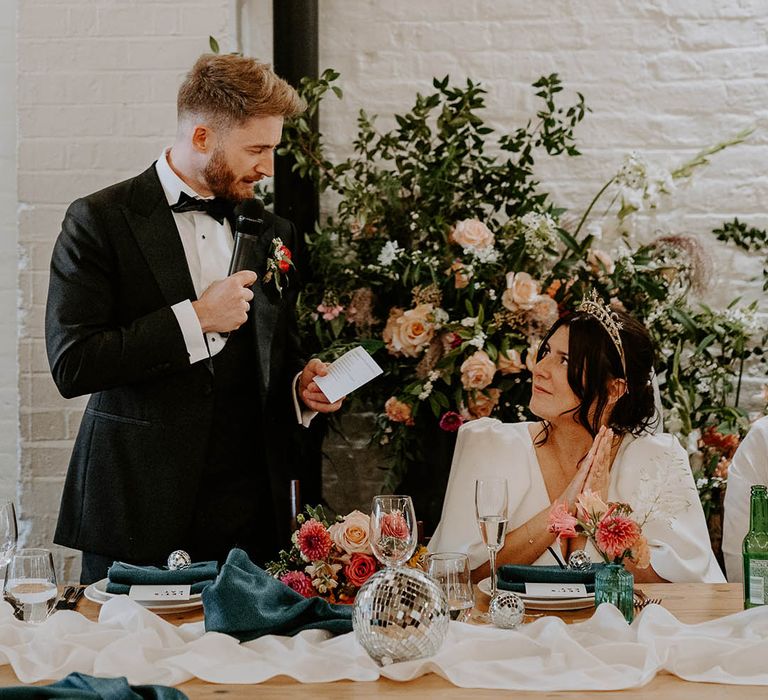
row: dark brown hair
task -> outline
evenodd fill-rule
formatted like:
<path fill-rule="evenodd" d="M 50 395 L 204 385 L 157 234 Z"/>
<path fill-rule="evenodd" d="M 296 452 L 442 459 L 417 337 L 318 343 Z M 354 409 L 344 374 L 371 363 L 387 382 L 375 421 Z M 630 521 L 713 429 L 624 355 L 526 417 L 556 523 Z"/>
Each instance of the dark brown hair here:
<path fill-rule="evenodd" d="M 177 100 L 177 114 L 180 121 L 189 115 L 202 116 L 222 128 L 239 125 L 254 117 L 273 116 L 291 117 L 305 111 L 306 104 L 293 87 L 275 74 L 270 66 L 251 58 L 233 54 L 222 55 L 204 54 L 196 62 L 179 89 Z"/>
<path fill-rule="evenodd" d="M 607 422 L 617 436 L 628 433 L 636 436 L 651 429 L 658 421 L 655 408 L 653 388 L 651 382 L 655 353 L 649 333 L 643 325 L 626 313 L 618 312 L 617 316 L 622 325 L 620 333 L 626 362 L 626 377 L 623 370 L 620 355 L 609 334 L 595 316 L 582 312 L 577 312 L 559 319 L 548 332 L 541 344 L 537 356 L 537 361 L 541 360 L 552 335 L 562 326 L 569 328 L 568 369 L 568 382 L 580 404 L 572 410 L 574 420 L 585 427 L 593 437 L 597 434 L 609 404 L 609 381 L 614 378 L 623 379 L 627 382 L 627 390 L 614 405 Z M 545 424 L 543 442 L 548 435 L 550 427 Z"/>

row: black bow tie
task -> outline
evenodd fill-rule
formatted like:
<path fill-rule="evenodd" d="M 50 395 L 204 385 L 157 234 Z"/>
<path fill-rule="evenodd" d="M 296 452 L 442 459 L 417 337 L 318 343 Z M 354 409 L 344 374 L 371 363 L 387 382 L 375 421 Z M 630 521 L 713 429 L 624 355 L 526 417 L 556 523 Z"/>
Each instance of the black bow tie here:
<path fill-rule="evenodd" d="M 211 199 L 202 199 L 190 196 L 182 191 L 177 203 L 170 207 L 173 212 L 181 213 L 193 211 L 202 211 L 218 221 L 218 223 L 223 224 L 224 219 L 232 216 L 234 207 L 233 203 L 225 199 L 218 197 Z"/>

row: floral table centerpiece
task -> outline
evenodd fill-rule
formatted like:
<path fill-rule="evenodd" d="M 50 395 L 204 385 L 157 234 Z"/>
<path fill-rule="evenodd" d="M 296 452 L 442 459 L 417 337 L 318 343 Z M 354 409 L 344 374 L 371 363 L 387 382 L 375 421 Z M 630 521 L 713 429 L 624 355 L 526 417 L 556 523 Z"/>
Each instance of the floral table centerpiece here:
<path fill-rule="evenodd" d="M 358 590 L 381 566 L 373 554 L 370 542 L 371 529 L 370 516 L 357 510 L 330 520 L 322 507 L 308 507 L 297 517 L 298 529 L 292 534 L 292 546 L 288 551 L 282 550 L 276 561 L 267 563 L 266 571 L 305 597 L 319 596 L 332 603 L 353 603 Z M 408 563 L 410 567 L 423 569 L 426 565 L 427 549 L 419 545 Z M 398 534 L 399 523 L 393 522 L 390 527 L 393 533 Z"/>

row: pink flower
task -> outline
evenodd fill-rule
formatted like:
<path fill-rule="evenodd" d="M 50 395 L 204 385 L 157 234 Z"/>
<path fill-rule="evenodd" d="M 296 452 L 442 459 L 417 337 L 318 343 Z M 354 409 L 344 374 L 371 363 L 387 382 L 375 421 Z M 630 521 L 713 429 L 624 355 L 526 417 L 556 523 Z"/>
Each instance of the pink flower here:
<path fill-rule="evenodd" d="M 410 530 L 403 514 L 398 511 L 393 511 L 382 516 L 381 523 L 381 535 L 385 537 L 391 537 L 399 539 L 407 539 L 410 534 Z"/>
<path fill-rule="evenodd" d="M 630 557 L 635 563 L 637 568 L 642 569 L 647 568 L 650 564 L 650 551 L 648 543 L 644 536 L 640 535 L 631 550 Z"/>
<path fill-rule="evenodd" d="M 457 413 L 453 411 L 449 411 L 444 413 L 439 422 L 439 427 L 446 432 L 456 432 L 464 422 L 464 419 Z"/>
<path fill-rule="evenodd" d="M 297 571 L 290 571 L 280 576 L 280 581 L 282 582 L 298 593 L 307 598 L 315 596 L 316 592 L 312 585 L 311 580 L 305 573 Z"/>
<path fill-rule="evenodd" d="M 549 512 L 548 532 L 564 538 L 573 538 L 577 536 L 576 528 L 578 521 L 568 510 L 565 504 L 557 502 L 551 508 Z"/>
<path fill-rule="evenodd" d="M 376 559 L 372 556 L 366 554 L 356 553 L 351 555 L 349 563 L 345 566 L 344 571 L 348 581 L 354 586 L 359 587 L 363 585 L 376 571 L 378 567 Z"/>
<path fill-rule="evenodd" d="M 640 527 L 636 522 L 622 515 L 613 515 L 609 512 L 598 524 L 595 535 L 595 543 L 597 547 L 608 559 L 613 561 L 621 559 L 627 551 L 632 549 L 641 535 Z"/>
<path fill-rule="evenodd" d="M 338 317 L 341 312 L 344 311 L 344 307 L 340 305 L 328 306 L 324 304 L 320 304 L 317 308 L 317 312 L 321 313 L 324 320 L 329 321 L 334 319 Z"/>
<path fill-rule="evenodd" d="M 297 534 L 297 544 L 303 556 L 310 561 L 325 559 L 330 552 L 332 544 L 331 536 L 323 525 L 315 519 L 309 519 L 302 525 Z"/>

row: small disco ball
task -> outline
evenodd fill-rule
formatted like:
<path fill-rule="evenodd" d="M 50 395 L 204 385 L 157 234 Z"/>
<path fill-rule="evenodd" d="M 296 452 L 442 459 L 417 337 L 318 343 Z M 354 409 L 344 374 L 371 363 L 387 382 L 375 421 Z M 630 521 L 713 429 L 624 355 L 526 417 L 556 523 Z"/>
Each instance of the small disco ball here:
<path fill-rule="evenodd" d="M 525 615 L 525 606 L 521 597 L 515 593 L 510 591 L 498 591 L 496 596 L 491 601 L 489 607 L 489 612 L 492 623 L 499 628 L 508 629 L 515 629 L 522 623 Z"/>
<path fill-rule="evenodd" d="M 177 570 L 189 567 L 192 563 L 190 555 L 185 550 L 176 550 L 169 555 L 167 562 L 167 566 L 169 570 Z"/>
<path fill-rule="evenodd" d="M 568 569 L 585 572 L 591 570 L 592 566 L 592 562 L 586 551 L 581 549 L 579 550 L 574 550 L 570 555 L 568 561 Z"/>
<path fill-rule="evenodd" d="M 381 666 L 427 657 L 435 654 L 443 643 L 449 627 L 449 610 L 446 597 L 441 587 L 428 575 L 417 569 L 402 567 L 384 569 L 373 575 L 358 591 L 355 601 L 352 620 L 356 639 L 371 657 Z"/>

